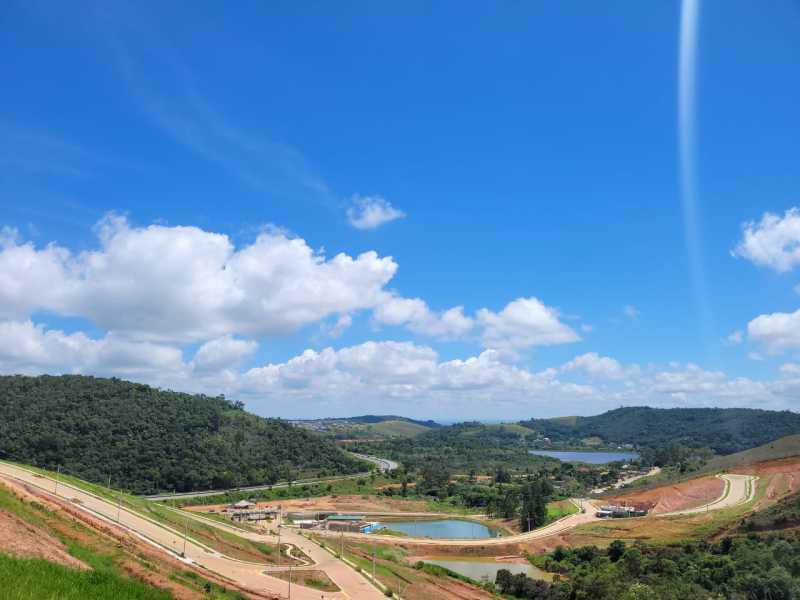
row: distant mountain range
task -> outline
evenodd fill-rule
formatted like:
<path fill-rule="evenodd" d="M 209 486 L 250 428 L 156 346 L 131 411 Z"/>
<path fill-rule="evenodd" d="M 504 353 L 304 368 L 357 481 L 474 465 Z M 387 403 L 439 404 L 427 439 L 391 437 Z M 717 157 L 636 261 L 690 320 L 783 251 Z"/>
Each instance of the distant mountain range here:
<path fill-rule="evenodd" d="M 655 447 L 677 442 L 696 447 L 707 447 L 719 454 L 729 454 L 762 445 L 782 437 L 800 433 L 800 414 L 789 411 L 774 411 L 738 408 L 682 408 L 660 409 L 645 407 L 624 407 L 595 416 L 583 417 L 564 417 L 521 421 L 520 424 L 555 442 L 567 442 L 594 437 L 601 438 L 604 442 L 617 444 L 628 443 L 641 447 Z"/>
<path fill-rule="evenodd" d="M 800 433 L 800 414 L 794 412 L 736 408 L 680 408 L 662 409 L 646 407 L 624 407 L 593 416 L 570 416 L 527 420 L 514 423 L 483 425 L 476 422 L 443 425 L 431 420 L 417 420 L 395 415 L 364 415 L 356 417 L 293 421 L 304 427 L 333 434 L 340 439 L 352 438 L 413 437 L 436 432 L 436 439 L 454 441 L 466 435 L 473 436 L 479 429 L 483 437 L 499 436 L 503 437 L 516 436 L 529 442 L 548 440 L 554 444 L 579 446 L 614 445 L 630 444 L 639 448 L 654 448 L 676 443 L 699 448 L 708 447 L 718 454 L 729 454 L 756 447 L 782 437 Z"/>

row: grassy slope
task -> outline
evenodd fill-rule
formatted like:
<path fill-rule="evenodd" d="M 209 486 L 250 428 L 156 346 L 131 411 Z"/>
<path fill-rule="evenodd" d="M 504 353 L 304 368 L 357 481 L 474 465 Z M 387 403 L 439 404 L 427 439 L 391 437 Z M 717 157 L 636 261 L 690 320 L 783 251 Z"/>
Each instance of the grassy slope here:
<path fill-rule="evenodd" d="M 151 588 L 133 580 L 123 578 L 113 572 L 103 571 L 79 571 L 37 559 L 16 559 L 0 554 L 0 580 L 3 584 L 3 589 L 0 593 L 0 598 L 19 600 L 50 598 L 57 598 L 61 600 L 125 599 L 148 600 L 168 600 L 173 597 L 169 593 Z"/>
<path fill-rule="evenodd" d="M 733 454 L 712 459 L 703 470 L 708 471 L 719 471 L 735 467 L 748 465 L 759 462 L 796 456 L 800 456 L 800 435 L 792 435 L 781 438 L 758 447 Z"/>
<path fill-rule="evenodd" d="M 493 429 L 518 434 L 524 437 L 535 434 L 532 430 L 526 427 L 522 426 L 517 423 L 503 423 L 499 424 L 487 424 L 485 427 L 489 429 Z"/>
<path fill-rule="evenodd" d="M 430 430 L 430 428 L 419 424 L 405 421 L 393 420 L 389 420 L 379 423 L 365 426 L 365 430 L 380 436 L 399 437 L 413 437 Z"/>
<path fill-rule="evenodd" d="M 197 521 L 188 519 L 176 511 L 157 503 L 138 496 L 134 496 L 62 474 L 59 480 L 114 502 L 118 502 L 124 508 L 136 512 L 162 524 L 182 532 L 188 526 L 188 537 L 229 556 L 245 560 L 268 563 L 277 563 L 278 559 L 275 546 L 250 540 Z M 26 467 L 33 471 L 42 473 L 50 477 L 55 477 L 54 473 L 34 467 Z M 231 521 L 225 521 L 229 526 L 236 527 Z M 284 557 L 283 562 L 288 561 Z"/>
<path fill-rule="evenodd" d="M 89 566 L 93 571 L 82 572 L 37 559 L 19 559 L 0 554 L 0 599 L 21 600 L 48 598 L 58 599 L 111 598 L 118 600 L 160 600 L 172 598 L 172 594 L 127 576 L 132 571 L 147 573 L 148 578 L 168 580 L 207 599 L 243 599 L 241 595 L 226 590 L 191 571 L 177 571 L 137 552 L 128 545 L 120 544 L 114 539 L 93 530 L 79 521 L 60 511 L 54 512 L 39 503 L 22 500 L 0 484 L 0 510 L 5 511 L 42 530 L 63 543 L 68 552 Z"/>

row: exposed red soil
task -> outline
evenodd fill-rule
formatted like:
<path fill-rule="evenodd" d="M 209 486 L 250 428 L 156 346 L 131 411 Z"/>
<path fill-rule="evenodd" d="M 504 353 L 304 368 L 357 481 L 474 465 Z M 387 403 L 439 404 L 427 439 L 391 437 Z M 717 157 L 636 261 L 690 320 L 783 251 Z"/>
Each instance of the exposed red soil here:
<path fill-rule="evenodd" d="M 445 581 L 432 578 L 427 578 L 424 583 L 420 582 L 415 583 L 407 587 L 403 593 L 403 597 L 409 600 L 486 600 L 494 596 L 479 588 L 454 579 L 448 579 Z"/>
<path fill-rule="evenodd" d="M 134 536 L 124 529 L 95 517 L 70 503 L 10 478 L 0 477 L 0 484 L 8 488 L 18 497 L 27 502 L 36 502 L 54 513 L 59 513 L 68 519 L 48 518 L 48 526 L 54 531 L 102 554 L 112 549 L 122 549 L 125 555 L 115 561 L 129 576 L 161 589 L 167 590 L 178 600 L 200 600 L 207 597 L 203 591 L 194 591 L 171 580 L 171 574 L 192 570 L 198 572 L 203 578 L 231 590 L 236 590 L 248 598 L 275 600 L 276 596 L 247 589 L 204 569 L 191 567 Z M 0 549 L 5 536 L 0 531 Z"/>
<path fill-rule="evenodd" d="M 708 476 L 675 484 L 642 491 L 635 491 L 603 500 L 602 504 L 632 504 L 649 508 L 652 514 L 659 514 L 701 506 L 716 499 L 723 493 L 725 486 L 724 481 L 716 477 Z"/>
<path fill-rule="evenodd" d="M 400 541 L 403 538 L 398 538 L 397 542 L 391 544 L 392 547 L 400 547 L 411 555 L 461 556 L 482 557 L 491 557 L 516 555 L 520 554 L 520 544 L 512 542 L 507 544 L 497 545 L 492 544 L 484 546 L 478 546 L 438 545 L 434 547 Z"/>
<path fill-rule="evenodd" d="M 0 552 L 19 558 L 36 558 L 45 560 L 75 569 L 88 570 L 88 566 L 68 553 L 62 543 L 41 529 L 27 523 L 10 513 L 0 510 Z"/>
<path fill-rule="evenodd" d="M 259 508 L 280 505 L 284 512 L 292 511 L 303 512 L 323 511 L 360 512 L 425 512 L 428 506 L 424 501 L 395 498 L 385 498 L 372 496 L 364 497 L 360 495 L 343 495 L 341 496 L 326 496 L 303 499 L 294 499 L 256 503 Z M 224 504 L 208 505 L 185 506 L 182 508 L 194 512 L 220 512 L 227 507 L 225 503 Z"/>
<path fill-rule="evenodd" d="M 800 459 L 794 457 L 758 463 L 748 466 L 735 468 L 731 472 L 744 474 L 755 475 L 767 481 L 766 495 L 756 503 L 755 509 L 758 510 L 777 501 L 783 496 L 800 490 Z"/>

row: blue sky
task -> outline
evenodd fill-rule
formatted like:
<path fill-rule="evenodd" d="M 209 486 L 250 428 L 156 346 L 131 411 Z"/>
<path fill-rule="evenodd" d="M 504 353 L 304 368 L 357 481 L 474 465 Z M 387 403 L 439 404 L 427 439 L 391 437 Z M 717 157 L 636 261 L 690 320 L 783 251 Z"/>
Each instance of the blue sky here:
<path fill-rule="evenodd" d="M 689 161 L 681 164 L 679 146 L 681 3 L 320 3 L 93 3 L 7 3 L 0 13 L 0 67 L 0 226 L 4 227 L 0 269 L 0 372 L 114 374 L 176 389 L 227 393 L 261 413 L 285 417 L 386 412 L 454 419 L 593 413 L 623 404 L 755 406 L 797 409 L 800 336 L 795 248 L 800 241 L 800 168 L 799 4 L 786 0 L 764 6 L 746 2 L 686 2 L 683 10 L 696 11 L 696 47 L 683 85 L 692 93 Z M 686 201 L 695 207 L 694 250 L 687 249 Z M 688 170 L 694 175 L 689 199 L 679 183 Z"/>

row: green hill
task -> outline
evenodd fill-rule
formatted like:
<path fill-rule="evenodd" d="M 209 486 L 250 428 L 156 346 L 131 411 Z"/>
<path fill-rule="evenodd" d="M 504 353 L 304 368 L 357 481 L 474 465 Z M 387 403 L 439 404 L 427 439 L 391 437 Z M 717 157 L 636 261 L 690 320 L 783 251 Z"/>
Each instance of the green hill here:
<path fill-rule="evenodd" d="M 704 470 L 713 471 L 719 471 L 766 461 L 796 456 L 800 456 L 800 435 L 794 435 L 781 438 L 757 447 L 725 456 L 716 457 L 707 463 Z"/>
<path fill-rule="evenodd" d="M 596 416 L 555 419 L 533 419 L 519 423 L 556 442 L 572 442 L 585 438 L 596 436 L 609 443 L 630 443 L 640 447 L 658 447 L 676 442 L 694 447 L 708 447 L 720 454 L 728 454 L 755 447 L 785 436 L 800 433 L 800 414 L 789 411 L 771 411 L 754 409 L 688 408 L 660 409 L 645 407 L 627 407 L 610 411 Z"/>
<path fill-rule="evenodd" d="M 441 427 L 440 424 L 432 420 L 427 420 L 423 421 L 401 416 L 393 415 L 362 415 L 343 419 L 354 423 L 371 424 L 377 424 L 390 421 L 400 421 L 415 424 L 426 428 L 427 429 Z"/>
<path fill-rule="evenodd" d="M 56 377 L 0 376 L 0 457 L 52 469 L 61 466 L 69 473 L 90 481 L 106 483 L 110 476 L 113 485 L 141 493 L 178 490 L 183 491 L 250 485 L 306 476 L 358 472 L 364 465 L 340 451 L 332 443 L 282 421 L 262 418 L 245 412 L 241 405 L 219 397 L 178 393 L 120 380 L 71 375 Z"/>
<path fill-rule="evenodd" d="M 433 421 L 422 421 L 394 415 L 363 415 L 354 417 L 343 417 L 297 420 L 291 421 L 292 424 L 304 429 L 332 436 L 338 440 L 407 437 L 414 437 L 442 426 Z"/>
<path fill-rule="evenodd" d="M 415 422 L 402 420 L 387 420 L 375 424 L 367 425 L 365 431 L 374 433 L 379 436 L 398 437 L 413 437 L 430 430 L 430 427 L 425 426 Z"/>

